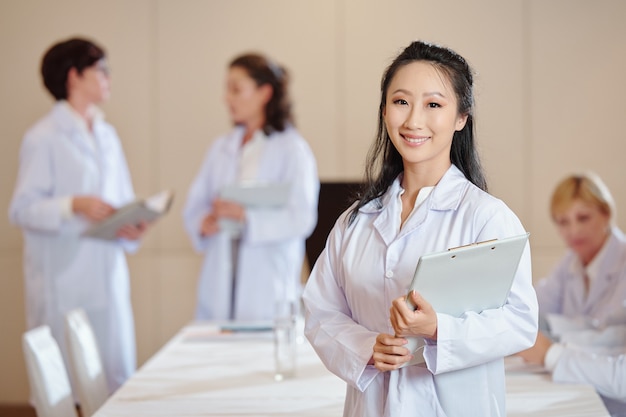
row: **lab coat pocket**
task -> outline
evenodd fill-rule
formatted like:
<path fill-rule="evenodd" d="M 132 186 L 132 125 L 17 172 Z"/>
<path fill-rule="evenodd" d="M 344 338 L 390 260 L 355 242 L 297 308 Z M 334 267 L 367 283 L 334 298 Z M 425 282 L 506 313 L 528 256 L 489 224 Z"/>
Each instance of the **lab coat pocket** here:
<path fill-rule="evenodd" d="M 59 311 L 64 312 L 80 307 L 84 308 L 88 307 L 96 309 L 105 307 L 107 303 L 107 287 L 106 283 L 113 265 L 107 262 L 107 251 L 99 248 L 102 244 L 98 242 L 92 242 L 85 239 L 69 238 L 57 243 L 52 250 L 56 255 L 51 260 L 51 275 L 55 283 L 56 298 Z"/>

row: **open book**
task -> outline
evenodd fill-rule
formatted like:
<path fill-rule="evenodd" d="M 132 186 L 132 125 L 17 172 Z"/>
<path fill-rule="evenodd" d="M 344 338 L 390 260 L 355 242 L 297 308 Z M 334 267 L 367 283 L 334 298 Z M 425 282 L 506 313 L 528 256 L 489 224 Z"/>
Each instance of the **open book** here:
<path fill-rule="evenodd" d="M 112 215 L 106 219 L 100 222 L 95 224 L 83 233 L 83 236 L 107 240 L 113 240 L 117 238 L 117 232 L 122 226 L 130 224 L 137 224 L 141 222 L 152 222 L 168 212 L 173 200 L 174 195 L 171 190 L 166 190 L 144 199 L 139 199 L 120 208 Z"/>

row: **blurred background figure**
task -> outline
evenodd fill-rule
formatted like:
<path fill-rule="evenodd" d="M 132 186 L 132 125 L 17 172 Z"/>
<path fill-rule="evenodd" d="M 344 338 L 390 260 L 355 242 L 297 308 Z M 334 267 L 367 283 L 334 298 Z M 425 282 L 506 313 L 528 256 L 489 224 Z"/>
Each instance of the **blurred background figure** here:
<path fill-rule="evenodd" d="M 281 301 L 299 301 L 301 290 L 301 274 L 305 250 L 305 241 L 316 225 L 319 188 L 316 161 L 307 143 L 294 127 L 288 90 L 288 75 L 285 69 L 263 55 L 252 53 L 236 57 L 228 66 L 225 98 L 234 126 L 233 130 L 216 140 L 208 151 L 201 168 L 190 188 L 183 214 L 187 231 L 195 248 L 205 256 L 198 284 L 196 319 L 273 319 L 276 302 Z M 278 207 L 245 204 L 221 198 L 224 188 L 236 184 L 253 186 L 289 184 L 289 194 L 286 204 Z"/>
<path fill-rule="evenodd" d="M 24 261 L 27 319 L 28 328 L 48 324 L 66 356 L 63 328 L 65 312 L 82 307 L 88 315 L 98 342 L 111 392 L 121 385 L 135 369 L 135 342 L 133 318 L 130 299 L 129 275 L 124 251 L 136 251 L 139 239 L 147 228 L 145 224 L 123 226 L 117 233 L 118 239 L 109 241 L 86 238 L 81 235 L 90 225 L 108 218 L 121 206 L 132 201 L 135 197 L 125 157 L 115 129 L 105 121 L 98 105 L 108 99 L 110 94 L 110 81 L 105 52 L 102 47 L 86 39 L 73 38 L 54 44 L 44 55 L 41 66 L 44 85 L 56 101 L 51 111 L 26 132 L 22 143 L 18 177 L 9 211 L 10 220 L 22 229 L 24 237 Z"/>
<path fill-rule="evenodd" d="M 550 370 L 561 370 L 553 375 L 554 379 L 570 383 L 572 379 L 595 385 L 613 415 L 626 415 L 626 398 L 617 401 L 604 395 L 607 391 L 600 389 L 596 381 L 612 377 L 603 366 L 593 365 L 585 358 L 590 370 L 587 374 L 573 370 L 586 365 L 573 363 L 579 355 L 568 354 L 557 368 L 557 359 L 563 351 L 562 344 L 550 349 L 554 341 L 589 352 L 617 355 L 626 350 L 624 331 L 626 323 L 626 240 L 622 232 L 615 225 L 615 206 L 610 191 L 598 176 L 592 173 L 568 176 L 557 185 L 552 195 L 550 211 L 553 220 L 568 249 L 565 255 L 551 274 L 536 284 L 542 330 L 534 347 L 519 354 L 528 362 L 545 365 Z M 573 373 L 566 373 L 567 368 Z M 571 365 L 565 366 L 568 361 Z"/>

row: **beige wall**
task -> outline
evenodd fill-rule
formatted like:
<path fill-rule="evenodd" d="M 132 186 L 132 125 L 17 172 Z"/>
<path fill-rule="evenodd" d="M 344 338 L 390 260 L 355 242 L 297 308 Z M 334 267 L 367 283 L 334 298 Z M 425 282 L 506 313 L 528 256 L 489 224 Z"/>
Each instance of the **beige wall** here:
<path fill-rule="evenodd" d="M 77 34 L 92 37 L 107 47 L 113 74 L 113 96 L 103 109 L 121 135 L 138 195 L 147 195 L 166 187 L 175 189 L 178 198 L 170 215 L 151 231 L 139 253 L 130 257 L 140 364 L 192 316 L 199 257 L 193 252 L 183 232 L 180 212 L 186 191 L 209 143 L 230 127 L 222 99 L 226 61 L 242 51 L 257 49 L 267 53 L 290 68 L 298 125 L 316 153 L 322 180 L 352 180 L 360 178 L 364 156 L 375 130 L 381 72 L 401 48 L 418 38 L 446 44 L 467 57 L 476 69 L 479 141 L 492 192 L 513 207 L 531 233 L 535 278 L 545 274 L 564 249 L 547 216 L 547 200 L 556 180 L 575 170 L 592 169 L 599 173 L 613 190 L 619 207 L 626 207 L 622 161 L 626 146 L 620 127 L 626 113 L 626 57 L 624 53 L 626 5 L 622 0 L 483 0 L 479 1 L 359 0 L 177 0 L 111 0 L 104 2 L 77 0 L 0 0 L 0 135 L 3 149 L 0 155 L 0 207 L 7 209 L 15 179 L 19 146 L 24 130 L 50 108 L 51 101 L 41 87 L 37 69 L 42 52 L 55 40 Z M 0 403 L 25 402 L 28 391 L 20 345 L 24 324 L 21 261 L 21 234 L 0 215 L 0 375 Z"/>

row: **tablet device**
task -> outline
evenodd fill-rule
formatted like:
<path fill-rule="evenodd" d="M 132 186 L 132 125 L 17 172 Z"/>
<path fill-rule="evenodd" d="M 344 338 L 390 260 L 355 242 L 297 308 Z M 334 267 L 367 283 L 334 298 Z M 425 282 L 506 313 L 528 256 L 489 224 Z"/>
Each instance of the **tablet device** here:
<path fill-rule="evenodd" d="M 512 237 L 480 242 L 425 255 L 419 259 L 409 291 L 416 290 L 431 304 L 436 312 L 459 317 L 469 311 L 478 312 L 501 307 L 506 301 L 522 255 L 528 240 L 529 233 Z M 415 352 L 425 345 L 422 338 L 409 338 L 409 343 L 407 347 L 414 352 L 415 357 L 409 364 L 424 362 L 421 352 Z M 407 293 L 406 301 L 410 308 L 415 308 Z"/>

